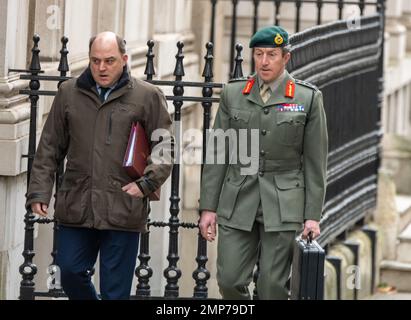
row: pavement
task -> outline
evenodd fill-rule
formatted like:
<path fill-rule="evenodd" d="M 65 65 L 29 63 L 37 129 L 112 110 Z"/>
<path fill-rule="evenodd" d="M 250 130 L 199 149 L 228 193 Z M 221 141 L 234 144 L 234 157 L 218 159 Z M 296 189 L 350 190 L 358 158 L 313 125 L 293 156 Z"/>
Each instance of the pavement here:
<path fill-rule="evenodd" d="M 393 292 L 385 293 L 379 292 L 375 294 L 364 299 L 365 300 L 411 300 L 411 292 Z"/>

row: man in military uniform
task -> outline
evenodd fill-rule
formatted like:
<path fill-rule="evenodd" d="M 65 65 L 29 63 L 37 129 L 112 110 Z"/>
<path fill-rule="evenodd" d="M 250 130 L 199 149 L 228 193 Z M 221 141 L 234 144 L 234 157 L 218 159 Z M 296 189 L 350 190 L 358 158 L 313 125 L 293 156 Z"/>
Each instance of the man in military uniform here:
<path fill-rule="evenodd" d="M 217 271 L 217 279 L 221 294 L 226 299 L 250 299 L 248 287 L 252 279 L 253 270 L 258 258 L 260 270 L 257 286 L 259 299 L 288 299 L 286 285 L 290 272 L 293 245 L 296 234 L 304 226 L 302 235 L 305 239 L 310 232 L 315 239 L 320 233 L 319 223 L 326 189 L 326 169 L 328 142 L 326 120 L 321 92 L 313 85 L 295 79 L 284 69 L 290 58 L 288 33 L 278 25 L 261 29 L 250 40 L 257 74 L 249 78 L 231 81 L 223 90 L 214 126 L 220 133 L 230 129 L 238 133 L 242 130 L 249 132 L 258 130 L 258 154 L 251 155 L 251 159 L 257 159 L 259 169 L 251 174 L 244 174 L 244 165 L 236 160 L 243 147 L 253 145 L 250 140 L 237 142 L 238 147 L 224 150 L 225 161 L 221 163 L 206 163 L 203 170 L 200 205 L 200 230 L 203 237 L 210 241 L 214 241 L 216 234 L 216 221 L 219 225 Z M 208 144 L 208 149 L 215 140 L 210 138 Z M 212 159 L 219 152 L 218 148 L 212 154 Z"/>

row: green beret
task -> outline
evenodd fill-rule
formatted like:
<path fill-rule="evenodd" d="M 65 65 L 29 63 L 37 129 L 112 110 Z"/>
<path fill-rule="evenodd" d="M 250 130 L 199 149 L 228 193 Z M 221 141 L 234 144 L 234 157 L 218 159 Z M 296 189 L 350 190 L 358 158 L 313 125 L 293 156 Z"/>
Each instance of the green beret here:
<path fill-rule="evenodd" d="M 266 27 L 259 30 L 254 34 L 250 41 L 249 46 L 250 48 L 259 47 L 266 47 L 270 48 L 283 47 L 289 44 L 289 37 L 288 33 L 282 27 L 276 26 L 269 26 L 271 27 Z"/>

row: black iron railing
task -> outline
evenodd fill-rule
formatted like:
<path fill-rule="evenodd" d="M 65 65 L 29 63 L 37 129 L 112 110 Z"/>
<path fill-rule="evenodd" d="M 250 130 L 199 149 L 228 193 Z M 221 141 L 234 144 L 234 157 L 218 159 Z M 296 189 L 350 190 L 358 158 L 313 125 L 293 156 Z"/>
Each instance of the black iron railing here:
<path fill-rule="evenodd" d="M 319 87 L 323 93 L 330 141 L 329 151 L 328 186 L 324 212 L 321 224 L 322 234 L 319 240 L 325 247 L 334 240 L 343 236 L 348 229 L 361 222 L 376 205 L 377 172 L 379 165 L 379 148 L 381 136 L 381 121 L 380 117 L 383 95 L 384 2 L 380 0 L 379 14 L 361 18 L 361 29 L 349 30 L 344 20 L 312 28 L 291 37 L 292 57 L 288 69 L 297 79 L 308 80 Z M 207 257 L 207 244 L 198 232 L 197 224 L 184 222 L 179 220 L 180 208 L 179 181 L 180 167 L 178 163 L 173 168 L 171 180 L 170 214 L 169 221 L 149 221 L 149 232 L 141 235 L 138 266 L 135 273 L 138 279 L 135 298 L 147 298 L 151 296 L 150 280 L 154 272 L 150 265 L 150 229 L 154 227 L 169 227 L 169 248 L 167 258 L 169 263 L 163 274 L 167 281 L 164 296 L 170 298 L 179 298 L 179 281 L 180 277 L 178 243 L 180 227 L 197 231 L 197 266 L 193 273 L 195 284 L 192 297 L 206 299 L 208 295 L 207 282 L 211 275 L 206 267 Z M 167 100 L 172 101 L 175 109 L 174 116 L 175 123 L 181 122 L 181 110 L 184 102 L 199 102 L 203 110 L 203 160 L 206 153 L 206 130 L 210 127 L 212 106 L 220 100 L 213 95 L 213 90 L 222 88 L 224 84 L 213 82 L 213 46 L 211 42 L 206 45 L 205 66 L 202 74 L 204 82 L 184 81 L 184 63 L 183 42 L 177 43 L 176 63 L 174 73 L 175 81 L 154 80 L 154 41 L 147 42 L 148 48 L 145 73 L 147 81 L 159 86 L 173 88 L 173 95 L 167 96 Z M 28 70 L 10 69 L 10 72 L 21 72 L 21 79 L 30 80 L 29 88 L 19 92 L 29 95 L 31 105 L 28 159 L 27 181 L 29 181 L 36 145 L 37 104 L 40 96 L 53 96 L 58 92 L 40 90 L 40 81 L 51 81 L 59 84 L 68 79 L 67 38 L 63 37 L 59 68 L 60 76 L 48 76 L 41 70 L 39 43 L 40 39 L 37 35 L 33 37 L 32 59 Z M 34 227 L 36 223 L 46 224 L 53 223 L 55 234 L 57 226 L 52 219 L 38 218 L 28 209 L 25 216 L 24 263 L 20 266 L 21 279 L 20 299 L 33 299 L 37 297 L 60 297 L 65 295 L 61 289 L 52 287 L 48 292 L 36 292 L 34 278 L 38 270 L 33 261 L 34 253 Z M 243 76 L 241 54 L 243 47 L 237 43 L 232 75 L 238 78 Z M 201 96 L 186 96 L 184 90 L 189 87 L 203 88 Z M 55 257 L 58 246 L 54 235 L 50 273 L 55 272 Z M 180 154 L 180 128 L 176 127 L 176 154 Z M 56 187 L 60 185 L 63 169 L 60 165 L 56 178 Z M 373 256 L 375 257 L 375 233 L 367 229 L 373 244 Z M 372 267 L 374 285 L 376 268 L 374 263 Z M 338 265 L 332 257 L 328 260 Z"/>
<path fill-rule="evenodd" d="M 231 28 L 229 36 L 230 40 L 230 61 L 234 61 L 235 49 L 235 45 L 238 40 L 237 32 L 239 23 L 238 15 L 239 7 L 244 4 L 252 4 L 253 8 L 252 23 L 252 28 L 250 31 L 249 36 L 255 33 L 259 27 L 263 27 L 260 22 L 261 11 L 260 6 L 263 3 L 271 3 L 273 10 L 273 19 L 272 24 L 277 25 L 281 25 L 284 21 L 282 14 L 285 4 L 293 4 L 295 8 L 295 12 L 293 21 L 295 23 L 293 32 L 297 33 L 301 31 L 302 19 L 301 14 L 306 5 L 315 5 L 317 9 L 316 24 L 321 25 L 324 19 L 324 15 L 328 13 L 324 9 L 325 5 L 332 5 L 337 6 L 337 16 L 333 18 L 340 20 L 343 19 L 343 15 L 344 9 L 348 6 L 358 6 L 360 15 L 363 17 L 366 7 L 375 7 L 377 12 L 383 7 L 383 1 L 357 0 L 336 0 L 332 1 L 328 0 L 201 0 L 204 1 L 209 1 L 211 6 L 211 15 L 210 42 L 215 43 L 216 25 L 216 16 L 219 8 L 219 4 L 227 3 L 231 3 Z M 250 73 L 254 72 L 254 62 L 251 58 L 250 63 Z M 229 72 L 233 71 L 233 65 L 231 63 Z M 234 76 L 230 72 L 229 79 Z"/>

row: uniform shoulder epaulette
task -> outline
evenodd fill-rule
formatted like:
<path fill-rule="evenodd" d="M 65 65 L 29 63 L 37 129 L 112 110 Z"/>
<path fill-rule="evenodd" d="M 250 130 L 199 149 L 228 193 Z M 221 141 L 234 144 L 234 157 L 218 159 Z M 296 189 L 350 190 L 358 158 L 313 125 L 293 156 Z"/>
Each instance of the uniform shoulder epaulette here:
<path fill-rule="evenodd" d="M 302 85 L 316 91 L 320 90 L 318 88 L 318 87 L 308 82 L 302 80 L 296 79 L 295 78 L 295 82 L 300 85 Z"/>
<path fill-rule="evenodd" d="M 242 77 L 240 78 L 234 78 L 229 80 L 228 82 L 230 83 L 235 82 L 246 81 L 249 79 L 246 77 Z"/>

